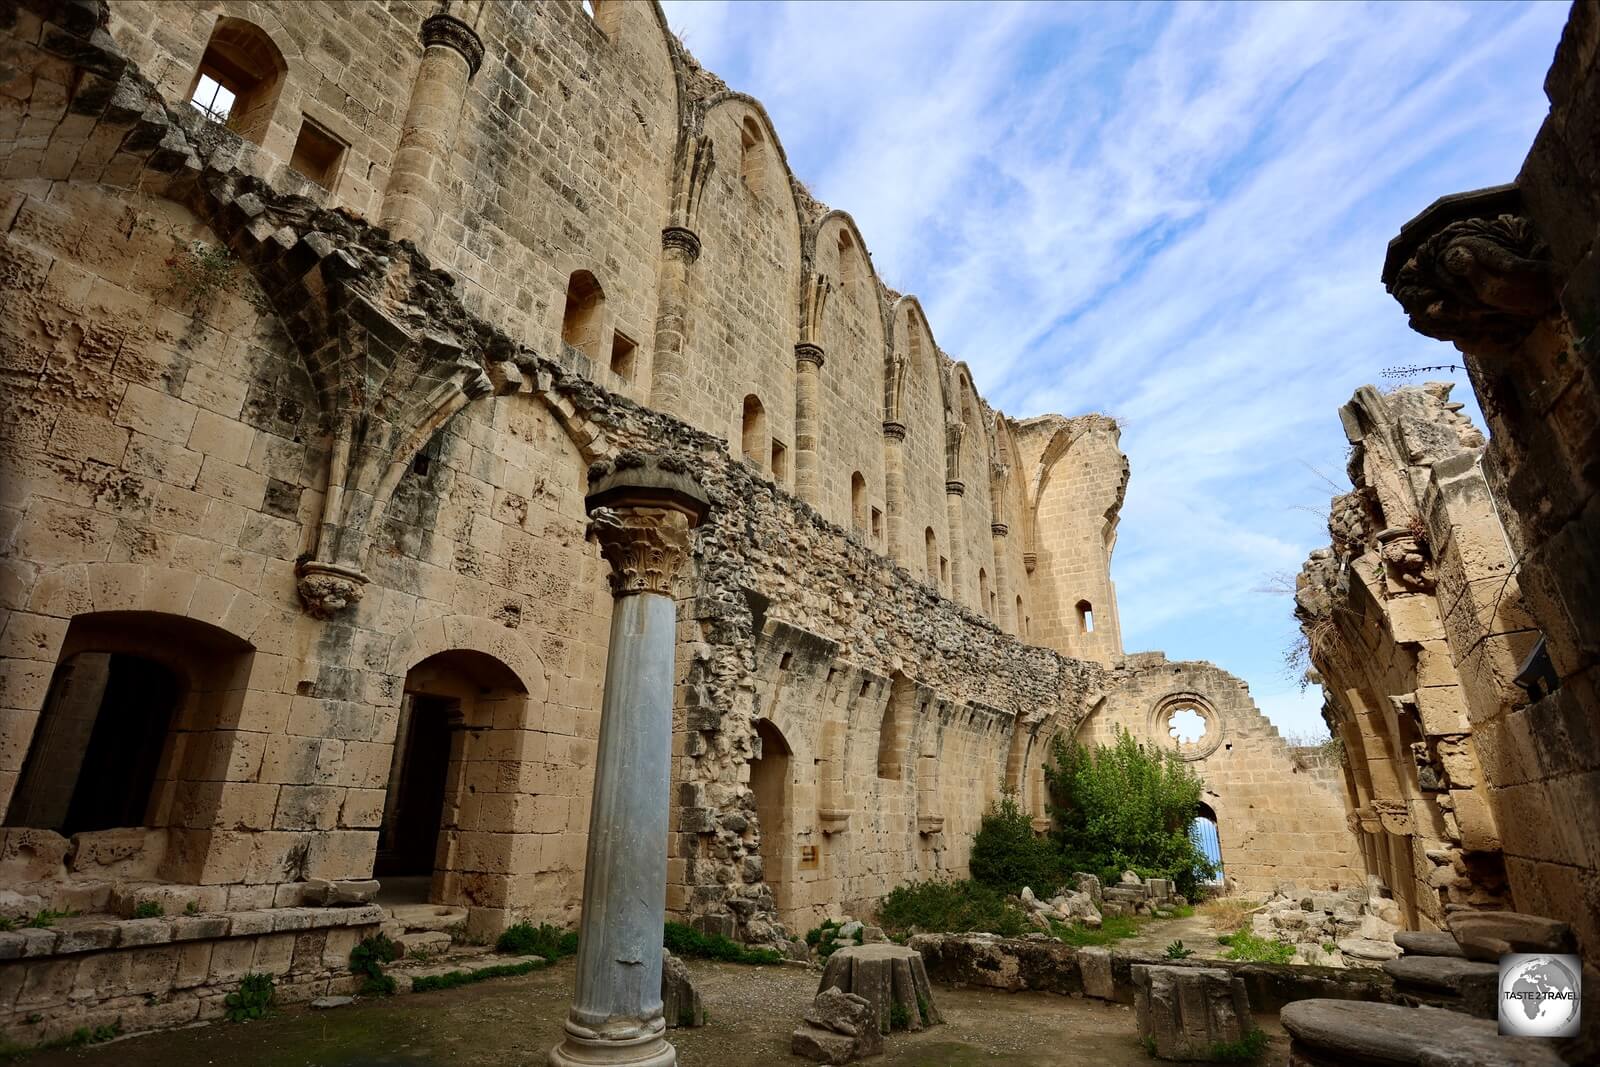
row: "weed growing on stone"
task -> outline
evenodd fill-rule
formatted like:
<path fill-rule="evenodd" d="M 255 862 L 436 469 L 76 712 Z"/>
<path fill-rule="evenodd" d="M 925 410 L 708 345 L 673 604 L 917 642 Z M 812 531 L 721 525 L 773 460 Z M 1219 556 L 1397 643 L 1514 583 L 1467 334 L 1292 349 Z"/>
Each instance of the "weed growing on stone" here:
<path fill-rule="evenodd" d="M 830 919 L 808 931 L 805 936 L 806 943 L 815 951 L 819 960 L 826 961 L 836 949 L 837 932 L 843 925 L 840 921 Z"/>
<path fill-rule="evenodd" d="M 351 951 L 349 961 L 351 971 L 364 977 L 361 993 L 377 995 L 389 995 L 395 993 L 396 985 L 394 978 L 384 973 L 384 965 L 400 957 L 400 946 L 381 932 L 361 941 Z"/>
<path fill-rule="evenodd" d="M 518 955 L 537 955 L 551 961 L 575 954 L 578 946 L 578 935 L 576 931 L 564 931 L 548 923 L 535 926 L 525 920 L 508 927 L 497 939 L 495 946 L 496 952 Z"/>
<path fill-rule="evenodd" d="M 156 900 L 141 900 L 136 905 L 131 916 L 136 919 L 155 918 L 165 916 L 164 907 Z"/>
<path fill-rule="evenodd" d="M 209 305 L 218 293 L 229 287 L 236 273 L 238 262 L 230 250 L 224 245 L 211 245 L 195 240 L 186 247 L 180 247 L 164 263 L 169 278 L 168 289 L 191 307 L 203 308 Z"/>
<path fill-rule="evenodd" d="M 1165 958 L 1177 960 L 1185 959 L 1193 955 L 1194 950 L 1184 946 L 1183 942 L 1179 939 L 1172 942 L 1165 948 Z"/>
<path fill-rule="evenodd" d="M 244 975 L 237 990 L 227 995 L 224 1000 L 226 1018 L 232 1022 L 241 1023 L 263 1018 L 268 1014 L 275 995 L 275 983 L 272 975 L 252 972 Z"/>
<path fill-rule="evenodd" d="M 910 1020 L 909 1012 L 904 1004 L 894 1000 L 890 1005 L 889 1012 L 890 1030 L 904 1030 L 909 1028 Z"/>
<path fill-rule="evenodd" d="M 899 886 L 890 892 L 879 905 L 879 920 L 886 930 L 898 933 L 908 933 L 912 931 L 948 933 L 987 932 L 1009 937 L 1021 936 L 1031 928 L 1021 908 L 1007 900 L 999 891 L 972 880 L 933 879 Z"/>
<path fill-rule="evenodd" d="M 184 911 L 184 915 L 189 916 L 195 916 L 200 914 L 200 909 L 197 901 L 191 899 L 185 906 Z"/>
<path fill-rule="evenodd" d="M 1244 1035 L 1240 1040 L 1233 1042 L 1220 1042 L 1212 1044 L 1207 1058 L 1214 1062 L 1232 1063 L 1253 1062 L 1259 1059 L 1266 1050 L 1268 1038 L 1263 1030 L 1255 1028 Z"/>
<path fill-rule="evenodd" d="M 75 910 L 56 911 L 46 908 L 29 918 L 23 925 L 28 928 L 46 929 L 52 926 L 60 919 L 72 917 L 78 914 Z"/>
<path fill-rule="evenodd" d="M 769 949 L 750 949 L 721 935 L 705 934 L 683 923 L 669 922 L 664 925 L 663 945 L 677 956 L 718 960 L 728 962 L 762 965 L 773 965 L 781 963 L 783 957 L 776 951 Z"/>
<path fill-rule="evenodd" d="M 412 992 L 420 992 L 452 988 L 491 978 L 526 974 L 549 965 L 549 959 L 543 962 L 527 961 L 522 963 L 497 965 L 470 971 L 457 970 L 438 975 L 420 976 L 413 979 Z"/>
<path fill-rule="evenodd" d="M 1295 946 L 1282 940 L 1262 938 L 1244 927 L 1232 934 L 1220 936 L 1217 941 L 1229 947 L 1224 956 L 1228 960 L 1287 964 L 1294 958 Z"/>

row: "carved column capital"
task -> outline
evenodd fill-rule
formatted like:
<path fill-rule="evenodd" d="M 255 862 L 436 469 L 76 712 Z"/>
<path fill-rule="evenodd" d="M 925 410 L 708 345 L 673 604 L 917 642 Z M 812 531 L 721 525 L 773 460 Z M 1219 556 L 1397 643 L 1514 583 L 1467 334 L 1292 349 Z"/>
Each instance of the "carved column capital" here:
<path fill-rule="evenodd" d="M 1037 552 L 1024 552 L 1022 557 L 1025 569 L 1030 574 L 1035 571 L 1037 564 Z"/>
<path fill-rule="evenodd" d="M 668 226 L 662 230 L 662 241 L 664 250 L 678 252 L 689 263 L 695 263 L 700 255 L 702 246 L 699 237 L 694 231 L 682 226 Z"/>
<path fill-rule="evenodd" d="M 994 537 L 1004 537 L 1008 535 L 1009 531 L 1009 527 L 1006 523 L 991 523 L 991 532 Z"/>
<path fill-rule="evenodd" d="M 479 71 L 484 54 L 484 46 L 480 38 L 465 22 L 451 15 L 440 13 L 429 17 L 422 23 L 420 38 L 425 48 L 440 45 L 454 49 L 466 59 L 469 69 L 469 78 Z"/>
<path fill-rule="evenodd" d="M 703 518 L 709 506 L 708 498 L 682 462 L 673 457 L 647 458 L 636 453 L 624 453 L 612 461 L 597 462 L 590 469 L 591 488 L 585 503 L 591 521 L 587 532 L 599 542 L 603 558 L 611 565 L 610 581 L 616 598 L 650 592 L 670 596 L 673 582 L 689 558 L 692 530 Z"/>
<path fill-rule="evenodd" d="M 947 480 L 945 487 L 948 495 L 960 497 L 964 495 L 965 486 L 963 481 L 955 480 Z"/>
<path fill-rule="evenodd" d="M 811 363 L 820 368 L 824 365 L 825 359 L 824 350 L 821 345 L 807 341 L 796 342 L 795 349 L 795 356 L 797 363 Z"/>
<path fill-rule="evenodd" d="M 906 439 L 907 433 L 907 429 L 904 424 L 896 421 L 885 421 L 882 425 L 883 433 L 886 438 L 893 440 L 902 441 Z"/>
<path fill-rule="evenodd" d="M 1487 344 L 1509 346 L 1520 342 L 1537 323 L 1557 307 L 1549 250 L 1531 222 L 1520 214 L 1520 195 L 1514 186 L 1503 186 L 1442 198 L 1405 225 L 1390 245 L 1383 278 L 1387 289 L 1408 313 L 1411 328 L 1427 336 L 1467 346 Z"/>
<path fill-rule="evenodd" d="M 326 562 L 307 560 L 297 566 L 297 591 L 308 614 L 320 619 L 331 618 L 360 601 L 369 578 L 358 570 Z"/>

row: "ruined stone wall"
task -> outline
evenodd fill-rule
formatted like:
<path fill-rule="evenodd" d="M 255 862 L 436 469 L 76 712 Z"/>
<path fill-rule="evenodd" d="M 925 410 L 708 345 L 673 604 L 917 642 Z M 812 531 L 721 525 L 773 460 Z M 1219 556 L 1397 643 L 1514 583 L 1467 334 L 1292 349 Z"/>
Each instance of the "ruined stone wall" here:
<path fill-rule="evenodd" d="M 1112 744 L 1119 729 L 1145 743 L 1176 751 L 1206 783 L 1203 799 L 1216 818 L 1227 892 L 1259 898 L 1288 883 L 1307 890 L 1359 886 L 1365 878 L 1356 842 L 1346 820 L 1342 784 L 1323 761 L 1291 749 L 1255 705 L 1244 681 L 1206 662 L 1167 662 L 1159 652 L 1133 655 L 1106 677 L 1107 692 L 1076 735 L 1084 744 Z M 1174 735 L 1173 716 L 1187 710 L 1203 719 L 1203 733 L 1191 741 L 1181 741 Z"/>
<path fill-rule="evenodd" d="M 1478 679 L 1490 680 L 1503 695 L 1498 714 L 1474 721 L 1473 734 L 1491 789 L 1511 895 L 1519 909 L 1571 921 L 1591 958 L 1600 946 L 1600 750 L 1594 725 L 1600 718 L 1595 678 L 1600 655 L 1600 500 L 1593 457 L 1600 454 L 1600 389 L 1595 380 L 1595 325 L 1600 318 L 1596 236 L 1600 233 L 1600 167 L 1595 160 L 1595 116 L 1600 105 L 1600 9 L 1590 0 L 1575 2 L 1544 86 L 1551 108 L 1513 185 L 1443 197 L 1406 225 L 1390 246 L 1382 278 L 1418 331 L 1458 347 L 1488 424 L 1489 441 L 1482 466 L 1495 509 L 1502 520 L 1522 605 L 1537 636 L 1524 659 L 1471 652 L 1455 661 L 1469 694 Z"/>

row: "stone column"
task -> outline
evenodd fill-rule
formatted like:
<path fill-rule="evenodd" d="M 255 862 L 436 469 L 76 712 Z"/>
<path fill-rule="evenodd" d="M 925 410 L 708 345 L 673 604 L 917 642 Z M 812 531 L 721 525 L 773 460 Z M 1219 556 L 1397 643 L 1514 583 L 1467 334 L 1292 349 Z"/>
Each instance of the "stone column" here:
<path fill-rule="evenodd" d="M 947 523 L 949 527 L 950 597 L 958 603 L 966 603 L 964 597 L 962 556 L 964 552 L 963 511 L 964 483 L 958 480 L 946 480 Z"/>
<path fill-rule="evenodd" d="M 1005 523 L 991 523 L 991 531 L 993 540 L 995 593 L 997 597 L 997 607 L 994 620 L 1002 630 L 1013 633 L 1019 632 L 1019 624 L 1016 619 L 1009 582 L 1007 537 L 1009 528 Z"/>
<path fill-rule="evenodd" d="M 480 66 L 484 52 L 482 42 L 466 23 L 448 14 L 435 14 L 424 21 L 419 34 L 425 50 L 417 72 L 385 192 L 379 221 L 397 239 L 409 239 L 425 253 L 437 221 L 436 206 L 441 198 L 468 83 Z"/>
<path fill-rule="evenodd" d="M 669 226 L 662 231 L 663 256 L 659 290 L 655 348 L 652 366 L 651 406 L 671 414 L 682 415 L 680 408 L 685 367 L 685 349 L 691 269 L 698 259 L 701 249 L 700 239 L 692 230 L 681 226 Z"/>
<path fill-rule="evenodd" d="M 707 511 L 707 497 L 679 463 L 627 455 L 591 468 L 591 487 L 586 502 L 592 532 L 612 570 L 613 610 L 586 861 L 575 996 L 565 1024 L 566 1038 L 548 1054 L 551 1067 L 614 1065 L 669 1067 L 677 1062 L 675 1049 L 665 1041 L 660 991 L 665 900 L 676 614 L 671 585 L 690 552 L 690 533 Z"/>
<path fill-rule="evenodd" d="M 905 522 L 905 476 L 904 455 L 906 432 L 904 424 L 893 421 L 882 423 L 884 438 L 886 511 L 890 557 L 909 569 L 913 568 Z"/>
<path fill-rule="evenodd" d="M 795 345 L 796 373 L 795 448 L 795 492 L 798 497 L 814 507 L 820 508 L 818 437 L 820 426 L 820 370 L 824 363 L 824 349 L 816 343 L 802 341 Z"/>

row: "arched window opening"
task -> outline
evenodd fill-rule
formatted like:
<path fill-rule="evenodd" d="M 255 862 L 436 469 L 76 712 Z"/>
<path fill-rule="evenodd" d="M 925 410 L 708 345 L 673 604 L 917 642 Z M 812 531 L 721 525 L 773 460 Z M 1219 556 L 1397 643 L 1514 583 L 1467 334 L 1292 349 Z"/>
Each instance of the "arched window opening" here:
<path fill-rule="evenodd" d="M 209 119 L 225 125 L 245 139 L 259 144 L 264 142 L 287 71 L 281 52 L 266 32 L 248 21 L 223 16 L 216 23 L 189 92 L 190 103 Z"/>
<path fill-rule="evenodd" d="M 1197 709 L 1184 707 L 1174 711 L 1168 718 L 1168 733 L 1180 746 L 1198 743 L 1207 733 L 1207 722 Z"/>
<path fill-rule="evenodd" d="M 72 620 L 6 816 L 6 824 L 54 830 L 64 835 L 123 827 L 169 826 L 184 817 L 174 810 L 174 800 L 199 772 L 193 753 L 206 752 L 229 722 L 236 722 L 250 665 L 251 646 L 224 631 L 186 618 L 151 612 L 104 612 L 77 616 Z"/>
<path fill-rule="evenodd" d="M 1086 600 L 1080 600 L 1076 606 L 1081 632 L 1089 633 L 1094 631 L 1094 621 L 1092 605 Z"/>
<path fill-rule="evenodd" d="M 838 263 L 841 286 L 848 298 L 854 301 L 860 276 L 860 270 L 856 247 L 848 231 L 841 228 L 837 245 Z"/>
<path fill-rule="evenodd" d="M 604 330 L 604 292 L 594 275 L 586 270 L 578 270 L 570 276 L 566 294 L 562 328 L 562 342 L 592 360 L 596 360 L 601 356 Z"/>
<path fill-rule="evenodd" d="M 769 447 L 766 418 L 764 408 L 758 397 L 752 394 L 744 398 L 742 416 L 741 445 L 742 455 L 745 461 L 759 470 L 765 469 L 765 464 Z"/>
<path fill-rule="evenodd" d="M 760 125 L 754 117 L 746 117 L 741 126 L 741 142 L 740 177 L 745 186 L 753 193 L 759 196 L 765 193 L 767 166 L 767 142 Z"/>
<path fill-rule="evenodd" d="M 768 720 L 762 719 L 756 722 L 757 735 L 760 741 L 760 755 L 750 764 L 750 785 L 754 798 L 760 837 L 760 848 L 764 880 L 771 889 L 780 913 L 788 903 L 786 874 L 793 849 L 791 809 L 793 805 L 793 788 L 791 766 L 792 749 L 777 727 Z"/>
<path fill-rule="evenodd" d="M 1190 836 L 1213 869 L 1211 873 L 1202 880 L 1202 884 L 1213 885 L 1222 885 L 1224 881 L 1218 823 L 1214 810 L 1208 805 L 1201 802 L 1190 828 Z"/>
<path fill-rule="evenodd" d="M 851 504 L 852 530 L 859 535 L 865 535 L 867 528 L 867 515 L 866 482 L 860 471 L 852 472 L 851 481 Z"/>
<path fill-rule="evenodd" d="M 929 583 L 937 585 L 940 579 L 939 558 L 936 536 L 932 527 L 926 527 L 925 532 L 926 574 Z"/>
<path fill-rule="evenodd" d="M 980 567 L 978 574 L 979 590 L 979 601 L 980 609 L 985 611 L 992 619 L 993 613 L 993 603 L 986 569 Z"/>

